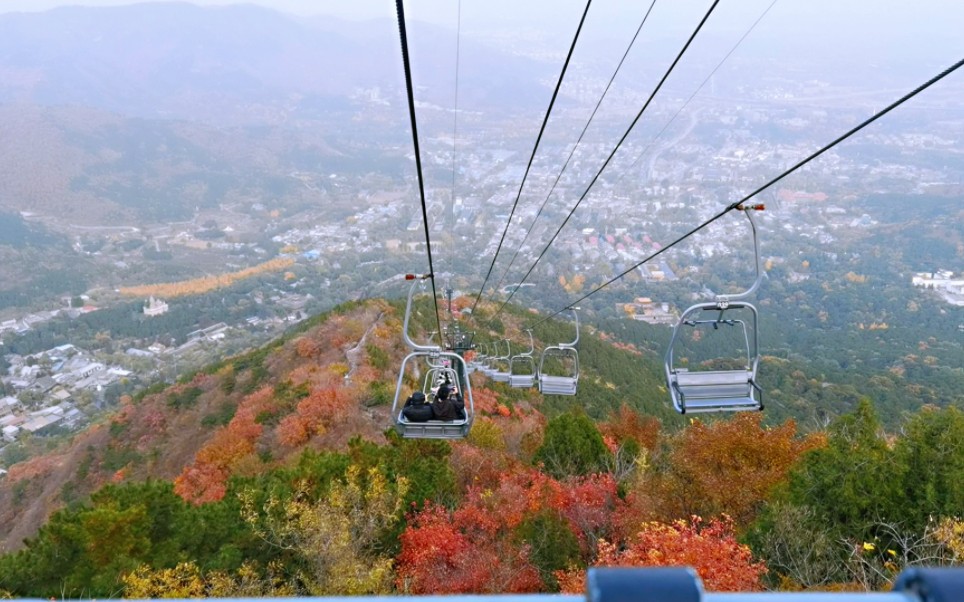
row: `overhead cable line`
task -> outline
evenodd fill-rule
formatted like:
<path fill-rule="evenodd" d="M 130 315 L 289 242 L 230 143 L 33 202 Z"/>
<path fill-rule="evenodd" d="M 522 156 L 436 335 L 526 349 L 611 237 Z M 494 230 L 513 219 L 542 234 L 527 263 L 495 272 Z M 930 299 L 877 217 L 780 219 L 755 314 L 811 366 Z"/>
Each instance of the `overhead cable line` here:
<path fill-rule="evenodd" d="M 556 177 L 546 197 L 529 226 L 524 237 L 512 257 L 502 277 L 496 286 L 496 290 L 500 289 L 526 241 L 533 230 L 535 224 L 541 215 L 569 164 L 576 150 L 581 142 L 608 92 L 614 80 L 636 41 L 640 32 L 645 24 L 657 0 L 652 1 L 641 22 L 620 60 L 581 133 L 569 153 L 560 171 Z"/>
<path fill-rule="evenodd" d="M 461 0 L 458 0 L 457 17 L 457 28 L 456 43 L 455 66 L 454 107 L 453 113 L 452 166 L 452 199 L 453 209 L 455 204 L 456 194 L 457 154 L 458 111 L 459 89 L 460 49 L 461 15 Z"/>
<path fill-rule="evenodd" d="M 741 208 L 743 204 L 772 186 L 879 119 L 902 104 L 946 77 L 964 65 L 963 58 L 923 84 L 908 93 L 826 145 L 797 163 L 776 177 L 727 207 L 715 215 L 654 253 L 638 262 L 568 305 L 547 316 L 532 326 L 534 327 L 577 305 L 671 248 L 702 230 L 731 211 Z"/>
<path fill-rule="evenodd" d="M 775 5 L 778 0 L 773 0 L 770 4 L 719 62 L 662 128 L 650 141 L 633 162 L 628 169 L 623 170 L 616 182 L 620 181 L 624 177 L 629 174 L 640 160 L 653 145 L 666 131 L 669 127 L 702 89 L 749 35 Z"/>
<path fill-rule="evenodd" d="M 408 49 L 406 24 L 404 15 L 403 0 L 396 0 L 396 6 L 406 86 L 409 111 L 411 124 L 418 182 L 429 270 L 428 276 L 431 278 L 436 321 L 438 328 L 438 332 L 442 332 L 441 323 L 438 306 L 438 298 L 436 287 L 428 220 L 418 136 L 413 87 Z"/>
<path fill-rule="evenodd" d="M 581 203 L 586 197 L 597 180 L 613 158 L 667 79 L 720 1 L 715 0 L 712 4 L 682 48 L 626 131 L 617 143 L 605 161 L 592 179 L 584 192 L 577 201 L 548 243 L 522 279 L 519 284 L 524 283 L 546 253 Z M 497 316 L 521 287 L 517 286 L 509 295 L 496 312 Z"/>
<path fill-rule="evenodd" d="M 461 7 L 461 0 L 458 0 L 457 7 L 457 23 L 456 38 L 455 61 L 455 71 L 453 117 L 452 156 L 452 183 L 451 198 L 452 206 L 454 207 L 456 192 L 457 152 L 458 113 L 460 58 Z M 443 206 L 443 211 L 438 213 L 433 218 L 430 227 L 433 231 L 436 225 L 445 212 Z"/>
<path fill-rule="evenodd" d="M 456 180 L 458 164 L 457 138 L 458 126 L 460 55 L 461 21 L 461 0 L 458 0 L 457 5 L 456 53 L 455 54 L 455 71 L 453 117 L 452 158 L 452 178 L 451 209 L 454 214 L 456 198 Z M 451 296 L 448 296 L 448 302 L 447 306 L 448 318 L 452 319 L 452 309 Z M 451 293 L 451 281 L 447 285 L 447 291 Z M 435 224 L 437 219 L 433 223 L 433 230 Z"/>
<path fill-rule="evenodd" d="M 556 85 L 529 160 L 515 200 L 513 204 L 507 221 L 495 253 L 479 292 L 470 310 L 474 312 L 480 300 L 486 285 L 491 275 L 517 206 L 527 177 L 530 170 L 536 153 L 550 116 L 568 66 L 582 28 L 592 0 L 587 0 L 586 5 Z"/>

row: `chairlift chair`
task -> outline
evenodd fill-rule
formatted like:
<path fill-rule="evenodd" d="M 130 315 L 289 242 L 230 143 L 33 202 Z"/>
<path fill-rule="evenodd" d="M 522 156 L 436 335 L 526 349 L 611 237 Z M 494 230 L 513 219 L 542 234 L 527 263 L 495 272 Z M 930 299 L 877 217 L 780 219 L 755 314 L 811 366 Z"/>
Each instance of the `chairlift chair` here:
<path fill-rule="evenodd" d="M 496 382 L 508 383 L 510 379 L 511 345 L 509 339 L 504 339 L 506 347 L 506 354 L 494 358 L 493 363 L 493 370 L 489 377 Z"/>
<path fill-rule="evenodd" d="M 684 311 L 674 330 L 666 355 L 664 365 L 669 389 L 674 408 L 681 413 L 763 410 L 762 391 L 756 382 L 759 358 L 758 313 L 755 307 L 742 299 L 754 293 L 762 280 L 761 259 L 755 223 L 750 211 L 762 210 L 762 205 L 740 208 L 749 220 L 753 237 L 756 268 L 756 279 L 749 289 L 739 294 L 718 296 L 715 301 L 696 304 Z M 723 327 L 741 328 L 745 347 L 745 363 L 740 369 L 691 371 L 677 364 L 675 356 L 675 348 L 685 327 L 699 328 L 711 325 L 715 331 Z M 749 314 L 749 321 L 726 316 L 726 312 L 745 309 Z M 716 316 L 708 319 L 700 317 L 714 312 Z"/>
<path fill-rule="evenodd" d="M 540 392 L 545 395 L 575 395 L 577 391 L 579 372 L 579 361 L 576 346 L 579 340 L 579 318 L 575 308 L 570 308 L 573 314 L 576 334 L 574 340 L 569 343 L 563 343 L 545 348 L 542 353 L 536 378 Z M 553 358 L 564 364 L 569 364 L 565 374 L 547 374 L 547 358 L 552 363 Z"/>
<path fill-rule="evenodd" d="M 490 343 L 485 346 L 486 353 L 480 359 L 480 364 L 478 370 L 488 377 L 490 377 L 494 371 L 493 364 L 495 355 L 498 353 L 495 347 L 495 343 Z"/>
<path fill-rule="evenodd" d="M 415 280 L 409 292 L 403 328 L 403 340 L 412 351 L 403 359 L 399 372 L 391 413 L 395 429 L 404 438 L 449 439 L 462 439 L 468 435 L 474 418 L 474 406 L 469 378 L 460 376 L 467 373 L 465 361 L 459 354 L 442 350 L 439 346 L 418 344 L 411 339 L 408 332 L 413 297 L 417 285 L 431 275 L 418 278 L 406 275 L 407 279 Z M 465 403 L 465 418 L 449 421 L 432 420 L 425 422 L 414 422 L 407 420 L 403 414 L 404 396 L 403 397 L 406 369 L 414 370 L 417 368 L 427 368 L 425 386 L 431 387 L 429 378 L 446 374 L 457 387 Z"/>
<path fill-rule="evenodd" d="M 530 347 L 529 351 L 512 356 L 509 363 L 510 371 L 509 383 L 511 388 L 530 388 L 534 386 L 537 376 L 535 362 L 533 357 L 534 345 L 531 328 L 527 332 L 529 336 L 530 343 Z"/>

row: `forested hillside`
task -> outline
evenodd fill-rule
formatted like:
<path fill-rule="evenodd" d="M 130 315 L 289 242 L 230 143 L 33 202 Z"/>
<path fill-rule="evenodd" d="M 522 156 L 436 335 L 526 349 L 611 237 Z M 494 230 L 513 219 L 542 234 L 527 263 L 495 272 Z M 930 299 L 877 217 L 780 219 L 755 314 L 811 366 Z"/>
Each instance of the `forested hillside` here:
<path fill-rule="evenodd" d="M 0 589 L 18 597 L 162 597 L 483 592 L 581 591 L 584 568 L 595 564 L 693 565 L 710 590 L 882 588 L 907 564 L 964 561 L 964 414 L 954 407 L 923 406 L 886 431 L 875 414 L 874 399 L 855 389 L 844 410 L 833 412 L 834 388 L 820 387 L 831 422 L 825 431 L 768 413 L 705 420 L 678 416 L 670 412 L 657 345 L 634 344 L 612 332 L 584 328 L 579 346 L 583 369 L 577 397 L 549 397 L 472 376 L 477 419 L 467 440 L 457 442 L 401 440 L 388 427 L 395 377 L 405 349 L 401 343 L 401 305 L 372 299 L 341 306 L 260 349 L 126 399 L 114 417 L 77 436 L 61 450 L 14 466 L 0 484 L 0 518 L 5 554 L 0 557 Z M 529 314 L 514 308 L 496 320 L 485 305 L 463 324 L 483 338 L 516 337 Z M 790 402 L 809 399 L 788 385 L 808 379 L 788 372 L 787 360 L 768 360 L 761 371 L 777 381 Z M 572 338 L 571 323 L 548 321 L 535 328 L 536 348 Z M 427 302 L 413 328 L 431 332 Z"/>

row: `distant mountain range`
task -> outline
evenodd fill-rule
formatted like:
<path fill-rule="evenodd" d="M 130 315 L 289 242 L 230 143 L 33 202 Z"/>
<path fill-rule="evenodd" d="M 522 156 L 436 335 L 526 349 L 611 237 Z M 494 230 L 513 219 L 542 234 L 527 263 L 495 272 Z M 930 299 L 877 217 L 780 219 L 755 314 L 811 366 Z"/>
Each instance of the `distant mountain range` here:
<path fill-rule="evenodd" d="M 397 25 L 389 19 L 353 23 L 325 18 L 299 20 L 252 4 L 202 8 L 191 4 L 171 2 L 114 7 L 66 7 L 39 13 L 0 14 L 0 102 L 93 107 L 127 115 L 206 120 L 219 123 L 279 122 L 299 115 L 299 109 L 343 109 L 349 96 L 361 90 L 379 90 L 389 100 L 402 102 L 404 85 Z M 464 39 L 461 44 L 463 103 L 492 106 L 548 101 L 548 93 L 537 83 L 549 66 Z M 429 24 L 410 23 L 413 74 L 421 102 L 452 106 L 454 91 L 455 33 Z"/>

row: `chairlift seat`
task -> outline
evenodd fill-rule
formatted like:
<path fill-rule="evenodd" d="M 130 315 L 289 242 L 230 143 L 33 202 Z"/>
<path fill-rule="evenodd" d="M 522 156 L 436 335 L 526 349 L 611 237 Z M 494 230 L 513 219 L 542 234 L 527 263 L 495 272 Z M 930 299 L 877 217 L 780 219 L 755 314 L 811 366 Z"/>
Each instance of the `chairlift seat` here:
<path fill-rule="evenodd" d="M 535 384 L 536 377 L 535 374 L 511 374 L 509 381 L 510 387 L 515 388 L 532 388 Z"/>
<path fill-rule="evenodd" d="M 425 422 L 410 422 L 403 415 L 399 414 L 395 423 L 396 431 L 404 438 L 449 439 L 463 439 L 468 435 L 472 422 L 468 419 L 463 419 L 450 421 L 432 420 Z"/>
<path fill-rule="evenodd" d="M 695 371 L 679 370 L 670 374 L 671 393 L 674 398 L 674 403 L 683 413 L 696 412 L 763 410 L 762 400 L 757 397 L 760 390 L 754 381 L 752 370 L 739 370 L 707 371 Z"/>
<path fill-rule="evenodd" d="M 577 391 L 577 378 L 561 376 L 539 375 L 539 388 L 541 393 L 553 395 L 575 395 Z"/>
<path fill-rule="evenodd" d="M 489 376 L 493 381 L 498 382 L 506 383 L 510 382 L 510 374 L 511 373 L 497 370 L 493 370 L 493 372 Z"/>

